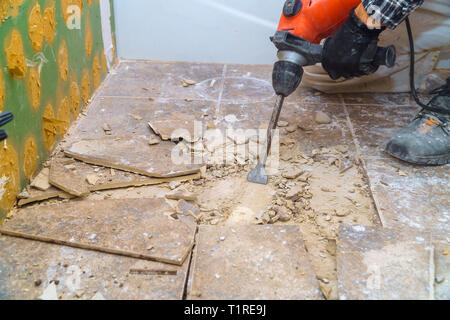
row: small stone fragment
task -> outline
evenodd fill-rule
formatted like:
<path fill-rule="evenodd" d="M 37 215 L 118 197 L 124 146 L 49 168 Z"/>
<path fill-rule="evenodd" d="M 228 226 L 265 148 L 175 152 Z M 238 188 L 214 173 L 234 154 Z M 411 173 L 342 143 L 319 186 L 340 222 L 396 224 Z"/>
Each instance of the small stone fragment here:
<path fill-rule="evenodd" d="M 30 193 L 26 190 L 24 190 L 24 191 L 20 193 L 17 197 L 19 199 L 27 199 L 31 197 Z"/>
<path fill-rule="evenodd" d="M 317 279 L 322 282 L 326 284 L 329 284 L 330 283 L 329 279 L 325 278 L 326 277 L 317 276 Z"/>
<path fill-rule="evenodd" d="M 150 139 L 148 143 L 150 144 L 148 145 L 156 145 L 160 143 L 160 140 L 158 138 L 154 137 Z"/>
<path fill-rule="evenodd" d="M 185 87 L 191 86 L 196 84 L 196 82 L 192 80 L 188 79 L 183 79 L 185 78 L 181 79 L 182 86 Z"/>
<path fill-rule="evenodd" d="M 287 169 L 289 170 L 284 171 L 282 175 L 284 178 L 289 179 L 295 179 L 304 173 L 304 170 L 298 168 L 292 167 L 291 167 Z"/>
<path fill-rule="evenodd" d="M 286 128 L 286 130 L 288 133 L 292 133 L 296 131 L 297 128 L 294 126 L 290 126 Z"/>
<path fill-rule="evenodd" d="M 336 150 L 341 153 L 347 153 L 349 149 L 349 146 L 345 145 L 339 145 L 335 147 Z"/>
<path fill-rule="evenodd" d="M 328 244 L 327 242 L 326 248 L 327 252 L 332 256 L 336 256 L 336 252 L 337 248 L 336 240 L 332 240 L 328 239 Z"/>
<path fill-rule="evenodd" d="M 398 173 L 399 176 L 407 177 L 408 175 L 408 173 L 402 170 L 399 170 Z"/>
<path fill-rule="evenodd" d="M 93 300 L 106 300 L 104 296 L 99 292 L 98 292 L 90 299 Z"/>
<path fill-rule="evenodd" d="M 328 286 L 321 282 L 319 282 L 319 286 L 326 300 L 331 300 L 332 292 L 332 287 Z"/>
<path fill-rule="evenodd" d="M 290 124 L 286 121 L 279 121 L 278 123 L 278 127 L 282 128 L 290 126 L 288 125 Z"/>
<path fill-rule="evenodd" d="M 437 284 L 441 284 L 445 281 L 445 277 L 441 275 L 437 275 L 439 276 L 436 276 L 435 281 Z"/>
<path fill-rule="evenodd" d="M 44 291 L 42 295 L 40 296 L 40 300 L 58 300 L 58 296 L 56 287 L 55 283 L 51 282 L 48 286 Z"/>
<path fill-rule="evenodd" d="M 308 132 L 313 131 L 313 129 L 311 125 L 310 124 L 300 123 L 299 125 L 298 123 L 298 128 L 304 131 Z"/>
<path fill-rule="evenodd" d="M 292 218 L 292 213 L 289 209 L 285 207 L 281 207 L 278 211 L 279 219 L 279 221 L 284 222 L 289 222 Z"/>
<path fill-rule="evenodd" d="M 99 179 L 99 177 L 95 174 L 91 174 L 86 176 L 86 181 L 91 185 L 96 185 L 96 184 Z"/>
<path fill-rule="evenodd" d="M 111 127 L 106 123 L 104 123 L 102 127 L 105 132 L 111 131 Z"/>
<path fill-rule="evenodd" d="M 325 113 L 321 111 L 318 111 L 315 116 L 315 122 L 319 124 L 330 124 L 331 122 L 331 118 Z"/>
<path fill-rule="evenodd" d="M 303 191 L 303 186 L 301 185 L 296 185 L 289 190 L 286 195 L 286 198 L 295 202 L 299 200 L 300 199 L 300 195 Z"/>
<path fill-rule="evenodd" d="M 344 211 L 346 212 L 339 211 L 341 212 L 337 212 L 336 215 L 336 216 L 340 217 L 344 217 L 348 216 L 352 214 L 352 211 Z"/>
<path fill-rule="evenodd" d="M 34 283 L 36 287 L 39 287 L 42 283 L 42 281 L 43 280 L 39 279 L 34 282 Z"/>
<path fill-rule="evenodd" d="M 169 187 L 172 191 L 173 190 L 177 188 L 181 185 L 181 182 L 177 181 L 173 181 L 169 183 Z"/>
<path fill-rule="evenodd" d="M 268 213 L 266 212 L 261 212 L 256 218 L 259 223 L 262 224 L 268 224 L 271 220 L 271 219 Z"/>
<path fill-rule="evenodd" d="M 142 117 L 138 115 L 130 114 L 131 117 L 134 118 L 134 119 L 139 121 L 143 119 Z"/>

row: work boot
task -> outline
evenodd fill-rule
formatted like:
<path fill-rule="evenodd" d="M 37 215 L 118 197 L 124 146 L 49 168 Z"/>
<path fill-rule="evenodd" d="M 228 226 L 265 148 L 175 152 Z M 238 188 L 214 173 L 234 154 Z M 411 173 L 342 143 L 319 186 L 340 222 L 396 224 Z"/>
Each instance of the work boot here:
<path fill-rule="evenodd" d="M 397 158 L 410 163 L 424 165 L 442 165 L 450 163 L 450 76 L 445 85 L 429 93 L 436 94 L 415 118 L 412 123 L 397 134 L 392 139 L 387 145 L 386 152 Z"/>

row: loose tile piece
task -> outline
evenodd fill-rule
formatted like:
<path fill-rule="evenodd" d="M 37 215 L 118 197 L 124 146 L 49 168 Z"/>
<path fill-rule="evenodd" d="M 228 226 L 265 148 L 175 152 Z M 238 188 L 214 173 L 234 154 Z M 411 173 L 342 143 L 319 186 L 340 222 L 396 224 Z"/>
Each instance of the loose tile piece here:
<path fill-rule="evenodd" d="M 184 176 L 169 178 L 155 178 L 118 170 L 116 171 L 110 168 L 100 167 L 98 173 L 99 178 L 95 185 L 90 185 L 86 182 L 85 182 L 88 188 L 91 192 L 131 187 L 136 187 L 152 185 L 156 185 L 169 182 L 178 181 L 178 182 L 182 181 L 197 180 L 201 178 L 201 174 L 199 173 Z M 45 191 L 30 189 L 26 196 L 18 201 L 18 206 L 23 206 L 32 203 L 46 200 L 54 198 L 67 199 L 76 197 L 54 187 L 49 187 L 51 188 Z M 94 168 L 91 165 L 78 161 L 73 165 L 76 167 L 75 171 L 83 175 L 93 172 Z"/>
<path fill-rule="evenodd" d="M 340 225 L 337 253 L 337 271 L 339 298 L 345 300 L 359 299 L 364 300 L 402 300 L 417 299 L 422 300 L 433 299 L 434 272 L 432 267 L 433 261 L 433 252 L 430 240 L 430 234 L 426 234 L 373 227 Z"/>
<path fill-rule="evenodd" d="M 48 190 L 51 186 L 49 182 L 49 169 L 47 168 L 43 168 L 41 171 L 31 183 L 31 187 L 32 187 L 39 190 L 44 191 Z"/>
<path fill-rule="evenodd" d="M 87 196 L 90 192 L 85 182 L 85 176 L 80 175 L 76 172 L 72 170 L 65 168 L 60 162 L 53 161 L 50 168 L 49 181 L 52 185 L 74 196 L 80 197 Z"/>
<path fill-rule="evenodd" d="M 202 122 L 198 121 L 193 115 L 189 114 L 185 114 L 177 112 L 174 112 L 169 115 L 163 116 L 158 116 L 149 121 L 148 123 L 150 127 L 154 132 L 156 134 L 160 136 L 162 140 L 177 140 L 182 139 L 189 142 L 194 142 L 199 140 L 202 129 Z M 195 130 L 196 121 L 199 126 L 197 136 Z"/>
<path fill-rule="evenodd" d="M 75 197 L 61 190 L 54 187 L 50 187 L 49 189 L 45 191 L 37 190 L 30 189 L 28 193 L 26 198 L 20 199 L 18 202 L 18 206 L 23 206 L 32 203 L 50 199 L 55 198 L 67 199 Z"/>
<path fill-rule="evenodd" d="M 102 125 L 104 119 L 108 119 L 108 123 L 111 129 L 109 138 L 124 138 L 137 137 L 150 141 L 154 139 L 161 140 L 148 125 L 149 121 L 153 122 L 154 120 L 163 121 L 171 119 L 176 120 L 187 120 L 208 121 L 202 117 L 205 113 L 209 113 L 212 117 L 214 115 L 215 103 L 203 100 L 197 100 L 193 102 L 187 102 L 184 100 L 167 100 L 159 99 L 155 101 L 149 101 L 145 99 L 131 98 L 122 98 L 98 97 L 90 106 L 88 110 L 88 116 L 82 118 L 75 123 L 67 142 L 63 143 L 65 146 L 77 141 L 87 139 L 102 139 L 106 137 Z M 189 129 L 193 128 L 194 122 L 179 127 Z M 142 118 L 142 120 L 137 120 L 137 118 Z M 168 132 L 170 137 L 172 132 Z M 178 116 L 184 114 L 184 117 Z M 134 117 L 130 116 L 132 113 Z"/>
<path fill-rule="evenodd" d="M 300 234 L 299 228 L 295 226 L 238 226 L 234 227 L 200 226 L 197 241 L 196 251 L 197 255 L 193 259 L 193 268 L 191 276 L 189 299 L 252 299 L 321 299 L 321 294 Z"/>
<path fill-rule="evenodd" d="M 57 282 L 56 291 L 58 299 L 65 300 L 72 300 L 79 299 L 86 300 L 103 298 L 109 300 L 182 300 L 189 262 L 188 258 L 182 266 L 177 266 L 116 255 L 35 241 L 0 235 L 0 300 L 29 300 L 38 299 L 51 284 Z M 167 275 L 134 274 L 129 271 L 136 266 L 146 270 L 154 270 L 167 271 Z"/>
<path fill-rule="evenodd" d="M 89 163 L 132 172 L 148 176 L 161 178 L 174 177 L 192 174 L 200 172 L 201 165 L 193 164 L 183 164 L 193 162 L 190 154 L 183 153 L 176 157 L 176 163 L 173 161 L 172 154 L 176 145 L 171 142 L 163 142 L 154 146 L 150 146 L 144 140 L 136 139 L 100 139 L 96 140 L 83 140 L 75 143 L 69 148 L 65 150 L 65 155 Z"/>
<path fill-rule="evenodd" d="M 185 190 L 174 190 L 176 191 L 167 194 L 164 196 L 168 199 L 177 200 L 196 201 L 197 201 L 197 195 L 189 192 Z"/>
<path fill-rule="evenodd" d="M 318 124 L 330 124 L 332 120 L 331 119 L 325 112 L 319 111 L 318 111 L 315 116 L 315 122 Z"/>
<path fill-rule="evenodd" d="M 178 182 L 192 180 L 200 179 L 200 173 L 197 173 L 178 177 L 166 178 L 154 178 L 121 170 L 115 170 L 111 168 L 103 167 L 98 167 L 79 161 L 73 160 L 74 171 L 81 176 L 85 176 L 94 175 L 98 178 L 94 185 L 90 185 L 86 180 L 84 182 L 90 191 L 99 191 L 106 190 L 129 187 L 136 187 L 148 185 L 155 185 L 174 181 Z M 65 158 L 57 158 L 56 161 L 61 161 Z M 67 166 L 65 166 L 66 171 L 68 172 Z M 70 180 L 66 182 L 70 184 Z M 62 175 L 67 177 L 69 175 Z"/>
<path fill-rule="evenodd" d="M 172 208 L 163 199 L 135 199 L 92 201 L 84 200 L 20 210 L 0 229 L 0 233 L 41 241 L 88 249 L 169 263 L 178 265 L 182 264 L 193 246 L 195 228 L 182 222 L 169 219 L 164 213 Z M 151 239 L 144 238 L 144 234 L 153 234 Z M 155 248 L 150 251 L 146 250 L 150 244 Z"/>

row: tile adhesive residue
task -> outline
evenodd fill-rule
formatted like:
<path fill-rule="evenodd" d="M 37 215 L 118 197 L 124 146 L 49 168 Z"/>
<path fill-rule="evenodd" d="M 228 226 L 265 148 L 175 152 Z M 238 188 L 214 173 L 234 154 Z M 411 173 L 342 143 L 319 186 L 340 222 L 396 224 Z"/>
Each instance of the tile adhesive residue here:
<path fill-rule="evenodd" d="M 14 204 L 16 199 L 16 195 L 19 190 L 20 184 L 19 178 L 19 174 L 18 155 L 16 150 L 10 145 L 6 141 L 2 141 L 0 145 L 0 208 L 8 209 Z"/>
<path fill-rule="evenodd" d="M 36 51 L 40 51 L 42 48 L 44 37 L 44 24 L 41 13 L 40 5 L 36 4 L 32 9 L 29 18 L 28 22 L 29 26 L 29 37 L 31 41 L 32 48 Z"/>
<path fill-rule="evenodd" d="M 26 140 L 25 142 L 23 154 L 24 154 L 23 164 L 23 168 L 25 175 L 27 179 L 31 179 L 33 176 L 37 168 L 37 161 L 35 160 L 39 159 L 36 141 L 33 137 L 34 136 L 29 136 Z"/>
<path fill-rule="evenodd" d="M 22 78 L 26 76 L 27 70 L 27 64 L 26 64 L 24 51 L 22 39 L 20 34 L 17 30 L 13 30 L 11 34 L 5 40 L 5 51 L 7 63 L 7 67 L 9 72 L 13 77 L 18 78 Z"/>

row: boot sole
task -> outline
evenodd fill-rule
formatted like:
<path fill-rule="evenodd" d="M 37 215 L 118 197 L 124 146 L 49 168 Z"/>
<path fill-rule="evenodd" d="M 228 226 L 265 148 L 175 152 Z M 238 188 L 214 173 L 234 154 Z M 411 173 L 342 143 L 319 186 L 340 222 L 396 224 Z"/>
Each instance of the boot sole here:
<path fill-rule="evenodd" d="M 386 152 L 393 157 L 412 164 L 424 165 L 437 166 L 445 165 L 450 163 L 450 154 L 446 154 L 438 156 L 430 157 L 413 157 L 406 155 L 399 154 L 395 154 L 386 149 Z"/>

